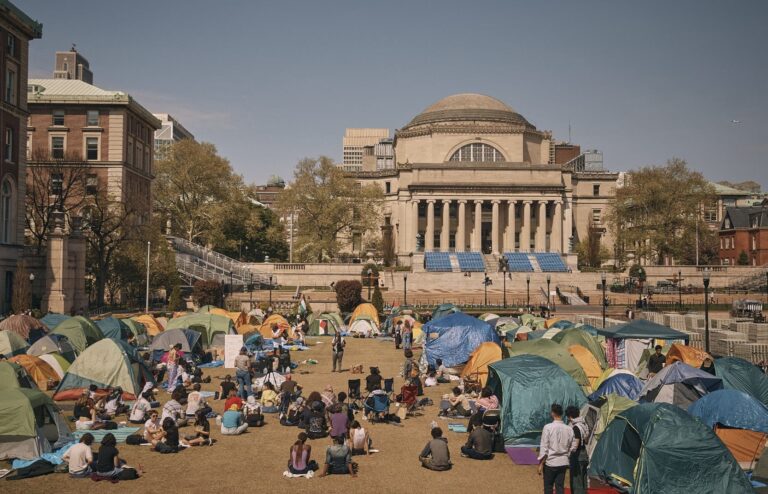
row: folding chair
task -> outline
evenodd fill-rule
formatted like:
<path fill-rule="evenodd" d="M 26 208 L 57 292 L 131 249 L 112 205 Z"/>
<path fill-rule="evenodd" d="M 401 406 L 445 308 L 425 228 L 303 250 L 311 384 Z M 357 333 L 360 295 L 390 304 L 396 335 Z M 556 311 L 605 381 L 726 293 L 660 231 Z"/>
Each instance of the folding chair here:
<path fill-rule="evenodd" d="M 390 400 L 388 395 L 383 393 L 378 394 L 370 394 L 365 400 L 364 404 L 365 410 L 365 414 L 369 417 L 369 421 L 374 422 L 385 422 L 389 411 Z"/>
<path fill-rule="evenodd" d="M 348 379 L 348 389 L 347 393 L 350 407 L 360 411 L 364 406 L 363 397 L 361 393 L 361 379 Z"/>
<path fill-rule="evenodd" d="M 390 401 L 394 400 L 394 378 L 390 378 L 388 379 L 384 379 L 383 382 L 383 390 L 386 392 L 390 399 Z"/>
<path fill-rule="evenodd" d="M 418 409 L 417 402 L 418 404 L 417 396 L 418 390 L 417 386 L 413 385 L 405 385 L 401 387 L 401 391 L 399 397 L 399 402 L 406 407 L 406 411 L 408 415 L 415 415 Z"/>

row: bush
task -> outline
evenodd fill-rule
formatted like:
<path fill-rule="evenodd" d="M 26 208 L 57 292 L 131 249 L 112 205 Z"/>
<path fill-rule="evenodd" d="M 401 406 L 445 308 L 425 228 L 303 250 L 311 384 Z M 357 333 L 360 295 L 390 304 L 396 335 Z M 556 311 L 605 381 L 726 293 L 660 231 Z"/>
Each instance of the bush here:
<path fill-rule="evenodd" d="M 629 272 L 629 276 L 637 279 L 644 282 L 646 279 L 646 273 L 643 267 L 639 264 L 635 264 L 631 266 Z"/>
<path fill-rule="evenodd" d="M 362 294 L 362 285 L 360 281 L 354 280 L 341 280 L 336 283 L 334 287 L 339 308 L 342 313 L 348 313 L 353 311 L 362 301 L 361 292 Z"/>
<path fill-rule="evenodd" d="M 377 284 L 374 289 L 371 302 L 376 308 L 378 313 L 381 314 L 383 313 L 384 304 L 384 300 L 381 292 Z"/>
<path fill-rule="evenodd" d="M 187 307 L 186 308 L 186 304 L 181 295 L 181 291 L 180 286 L 178 284 L 174 285 L 174 286 L 168 301 L 168 310 L 172 312 L 177 311 L 185 311 Z"/>
<path fill-rule="evenodd" d="M 739 255 L 737 259 L 737 265 L 741 266 L 745 266 L 749 265 L 749 258 L 747 253 L 743 250 L 742 250 Z"/>
<path fill-rule="evenodd" d="M 369 280 L 372 287 L 378 285 L 379 273 L 379 269 L 377 265 L 372 263 L 369 263 L 364 266 L 361 271 L 361 281 L 363 287 L 369 287 Z M 370 269 L 372 273 L 369 279 L 368 270 Z"/>
<path fill-rule="evenodd" d="M 205 280 L 195 281 L 193 288 L 193 299 L 198 306 L 212 305 L 217 306 L 221 303 L 223 295 L 222 286 L 221 284 L 215 281 Z"/>

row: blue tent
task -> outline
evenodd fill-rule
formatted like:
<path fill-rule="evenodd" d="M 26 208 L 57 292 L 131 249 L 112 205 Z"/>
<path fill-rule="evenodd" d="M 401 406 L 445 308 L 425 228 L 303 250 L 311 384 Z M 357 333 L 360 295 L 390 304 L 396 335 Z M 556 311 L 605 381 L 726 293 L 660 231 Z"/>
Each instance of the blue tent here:
<path fill-rule="evenodd" d="M 650 339 L 683 340 L 687 342 L 689 338 L 688 334 L 680 332 L 665 326 L 643 319 L 636 319 L 623 324 L 602 329 L 597 329 L 597 333 L 608 338 L 621 339 Z"/>
<path fill-rule="evenodd" d="M 458 307 L 450 303 L 445 303 L 447 304 L 442 304 L 435 308 L 432 315 L 432 319 L 433 321 L 452 314 L 457 313 L 462 311 Z"/>
<path fill-rule="evenodd" d="M 110 316 L 110 317 L 95 321 L 96 324 L 103 333 L 105 338 L 127 340 L 129 335 L 131 334 L 130 328 L 121 320 Z"/>
<path fill-rule="evenodd" d="M 619 373 L 607 379 L 601 383 L 597 390 L 588 397 L 589 401 L 596 401 L 599 397 L 611 394 L 616 394 L 632 400 L 636 402 L 643 388 L 643 383 L 638 378 L 631 374 Z"/>
<path fill-rule="evenodd" d="M 425 355 L 430 364 L 435 365 L 436 359 L 442 359 L 445 367 L 451 367 L 463 364 L 468 361 L 473 351 L 483 342 L 493 342 L 500 345 L 499 337 L 493 328 L 487 323 L 464 313 L 458 312 L 427 323 L 422 326 L 422 330 L 425 334 Z"/>
<path fill-rule="evenodd" d="M 724 389 L 734 389 L 746 392 L 768 406 L 768 376 L 761 372 L 756 366 L 745 360 L 734 357 L 723 357 L 715 360 L 715 367 L 716 375 L 722 378 Z"/>
<path fill-rule="evenodd" d="M 768 407 L 745 392 L 732 389 L 726 389 L 713 392 L 704 396 L 689 406 L 688 412 L 712 428 L 717 424 L 732 428 L 744 429 L 768 433 Z"/>
<path fill-rule="evenodd" d="M 707 394 L 723 388 L 723 382 L 721 378 L 678 361 L 666 366 L 646 382 L 640 396 L 640 402 L 661 402 L 674 404 L 686 410 L 690 404 Z"/>
<path fill-rule="evenodd" d="M 55 328 L 59 324 L 64 321 L 72 317 L 64 314 L 54 313 L 49 313 L 40 319 L 41 323 L 42 321 L 48 328 Z"/>

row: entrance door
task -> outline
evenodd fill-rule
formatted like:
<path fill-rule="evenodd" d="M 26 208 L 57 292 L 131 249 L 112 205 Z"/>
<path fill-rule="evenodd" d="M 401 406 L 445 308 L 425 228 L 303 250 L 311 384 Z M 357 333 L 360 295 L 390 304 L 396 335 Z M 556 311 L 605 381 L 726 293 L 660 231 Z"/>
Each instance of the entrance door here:
<path fill-rule="evenodd" d="M 481 229 L 481 250 L 483 254 L 491 254 L 492 244 L 491 238 L 492 236 L 492 222 L 483 222 Z"/>

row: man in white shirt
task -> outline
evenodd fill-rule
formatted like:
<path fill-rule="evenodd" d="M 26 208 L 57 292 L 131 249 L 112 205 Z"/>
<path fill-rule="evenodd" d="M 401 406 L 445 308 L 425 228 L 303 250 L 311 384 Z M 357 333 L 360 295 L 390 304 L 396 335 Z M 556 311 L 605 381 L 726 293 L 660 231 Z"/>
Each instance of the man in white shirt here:
<path fill-rule="evenodd" d="M 553 422 L 545 425 L 542 432 L 540 448 L 538 473 L 543 476 L 545 494 L 551 494 L 554 488 L 556 494 L 563 494 L 565 474 L 569 465 L 569 455 L 574 435 L 572 429 L 564 424 L 562 419 L 563 413 L 562 406 L 554 403 L 551 407 L 551 415 Z"/>
<path fill-rule="evenodd" d="M 68 462 L 68 467 L 70 476 L 78 478 L 83 478 L 89 476 L 92 472 L 93 452 L 92 454 L 91 445 L 94 439 L 93 435 L 89 433 L 85 433 L 81 438 L 79 443 L 71 447 L 62 455 L 62 459 Z"/>

